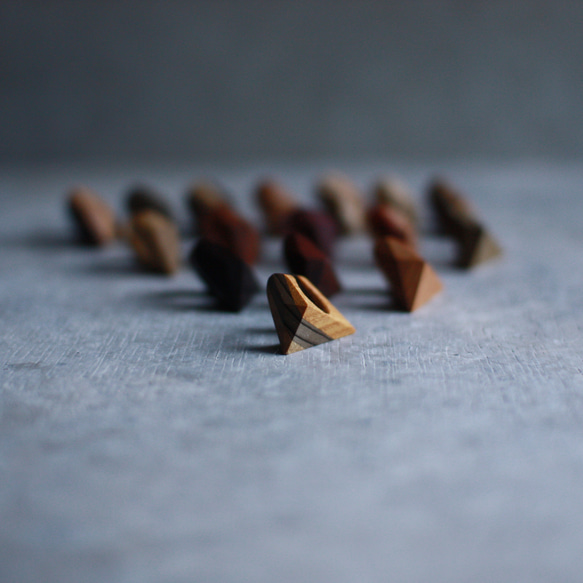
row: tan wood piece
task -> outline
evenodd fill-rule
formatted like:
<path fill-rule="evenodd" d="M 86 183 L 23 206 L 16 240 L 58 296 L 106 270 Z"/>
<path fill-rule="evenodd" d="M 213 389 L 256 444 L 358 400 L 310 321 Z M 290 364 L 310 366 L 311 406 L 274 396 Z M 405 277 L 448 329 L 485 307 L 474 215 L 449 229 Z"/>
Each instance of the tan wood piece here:
<path fill-rule="evenodd" d="M 364 231 L 366 223 L 364 202 L 358 189 L 350 179 L 342 174 L 338 173 L 332 173 L 322 179 L 317 186 L 317 195 L 328 211 L 334 218 L 337 222 L 341 232 L 344 235 L 349 235 Z"/>
<path fill-rule="evenodd" d="M 202 180 L 192 184 L 187 190 L 186 201 L 189 208 L 195 219 L 200 221 L 201 217 L 216 209 L 222 205 L 228 205 L 225 193 L 220 187 L 211 181 L 206 180 Z"/>
<path fill-rule="evenodd" d="M 115 215 L 112 209 L 102 198 L 86 187 L 80 186 L 73 189 L 70 193 L 68 201 L 69 209 L 75 221 L 81 237 L 84 242 L 92 245 L 101 246 L 111 243 L 116 237 L 116 222 Z"/>
<path fill-rule="evenodd" d="M 386 237 L 377 239 L 374 249 L 374 254 L 376 262 L 388 281 L 396 302 L 404 309 L 410 312 L 416 310 L 430 300 L 444 288 L 441 281 L 431 266 L 418 255 L 411 247 L 394 237 Z"/>
<path fill-rule="evenodd" d="M 174 223 L 160 213 L 150 210 L 146 210 L 134 215 L 131 220 L 129 240 L 139 262 L 145 268 L 154 272 L 170 275 L 176 272 L 180 265 L 180 244 L 178 231 Z"/>
<path fill-rule="evenodd" d="M 406 215 L 413 226 L 418 227 L 419 223 L 419 219 L 417 207 L 408 186 L 399 179 L 393 176 L 387 176 L 379 178 L 373 189 L 375 201 L 380 204 L 384 204 L 396 209 Z"/>
<path fill-rule="evenodd" d="M 482 224 L 469 220 L 460 222 L 457 234 L 455 238 L 458 246 L 456 264 L 460 267 L 466 269 L 472 268 L 482 263 L 496 258 L 502 255 L 502 249 L 498 243 Z"/>
<path fill-rule="evenodd" d="M 346 319 L 316 287 L 305 277 L 286 274 L 273 274 L 269 279 L 267 285 L 267 295 L 276 330 L 280 341 L 281 353 L 289 354 L 355 333 L 355 329 Z"/>

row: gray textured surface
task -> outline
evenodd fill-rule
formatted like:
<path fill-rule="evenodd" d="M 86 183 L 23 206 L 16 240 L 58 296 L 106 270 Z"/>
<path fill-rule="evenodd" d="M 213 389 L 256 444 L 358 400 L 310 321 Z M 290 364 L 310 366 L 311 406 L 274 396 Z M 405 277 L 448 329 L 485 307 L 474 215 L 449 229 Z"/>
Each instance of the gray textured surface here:
<path fill-rule="evenodd" d="M 308 159 L 313 156 L 392 156 L 434 159 L 440 156 L 578 156 L 583 149 L 582 3 L 571 0 L 515 0 L 510 2 L 439 0 L 390 1 L 350 0 L 126 0 L 122 2 L 95 0 L 2 0 L 0 8 L 0 156 L 14 160 L 129 159 L 236 160 L 278 156 Z"/>
<path fill-rule="evenodd" d="M 467 274 L 447 269 L 448 245 L 426 237 L 423 248 L 444 278 L 446 293 L 413 315 L 389 311 L 383 281 L 371 265 L 367 241 L 349 241 L 340 249 L 339 270 L 347 291 L 334 302 L 357 328 L 356 335 L 287 357 L 274 354 L 276 337 L 263 294 L 240 316 L 210 311 L 200 283 L 188 270 L 171 280 L 136 273 L 124 247 L 93 251 L 69 245 L 61 195 L 70 184 L 83 179 L 114 202 L 123 188 L 141 176 L 178 197 L 194 169 L 73 169 L 4 171 L 1 175 L 0 346 L 0 579 L 3 583 L 50 582 L 355 581 L 580 581 L 583 567 L 583 381 L 581 355 L 583 312 L 582 196 L 583 166 L 532 164 L 511 167 L 470 165 L 443 167 L 471 196 L 508 251 L 504 260 Z M 242 208 L 250 185 L 265 168 L 217 169 L 215 174 L 240 195 Z M 304 193 L 320 166 L 278 168 L 289 186 Z M 409 166 L 396 169 L 418 190 L 433 168 Z M 262 279 L 280 268 L 277 243 L 269 247 L 260 269 Z M 381 164 L 348 168 L 362 186 L 373 179 Z"/>

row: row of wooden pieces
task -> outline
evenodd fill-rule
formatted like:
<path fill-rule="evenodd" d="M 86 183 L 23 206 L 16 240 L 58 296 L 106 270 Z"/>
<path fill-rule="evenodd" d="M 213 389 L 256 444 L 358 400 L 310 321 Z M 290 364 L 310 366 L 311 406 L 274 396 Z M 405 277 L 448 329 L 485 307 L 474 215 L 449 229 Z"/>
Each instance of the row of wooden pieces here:
<path fill-rule="evenodd" d="M 332 175 L 320 183 L 317 194 L 327 210 L 301 208 L 287 191 L 277 182 L 270 180 L 260 183 L 257 190 L 257 199 L 264 214 L 268 231 L 273 234 L 299 233 L 311 240 L 327 256 L 332 257 L 336 237 L 340 234 L 354 234 L 367 227 L 374 237 L 393 236 L 415 249 L 417 245 L 418 214 L 411 196 L 401 182 L 393 179 L 378 182 L 375 190 L 377 202 L 367 211 L 358 190 L 348 178 L 341 175 Z M 157 194 L 141 187 L 129 192 L 127 204 L 131 217 L 129 224 L 120 227 L 111 208 L 97 195 L 85 188 L 76 188 L 69 197 L 69 207 L 84 241 L 99 245 L 107 244 L 119 236 L 127 237 L 139 258 L 146 267 L 165 273 L 173 273 L 180 263 L 175 256 L 172 260 L 160 261 L 143 256 L 153 232 L 166 232 L 165 238 L 170 239 L 178 232 L 169 207 Z M 235 210 L 222 190 L 210 183 L 198 183 L 188 191 L 187 200 L 200 235 L 229 249 L 251 266 L 259 259 L 261 238 L 258 230 Z M 466 199 L 445 182 L 438 180 L 431 183 L 429 197 L 443 233 L 452 237 L 458 244 L 457 265 L 468 268 L 500 254 L 500 248 L 475 214 Z M 168 250 L 179 246 L 165 245 Z"/>
<path fill-rule="evenodd" d="M 328 299 L 329 293 L 324 293 L 332 278 L 336 281 L 328 258 L 317 249 L 308 239 L 299 234 L 288 235 L 286 254 L 293 250 L 296 260 L 309 268 L 290 274 L 273 274 L 267 282 L 267 297 L 279 339 L 282 353 L 288 354 L 354 333 L 355 329 Z M 375 260 L 388 281 L 395 303 L 406 311 L 413 311 L 425 304 L 442 290 L 442 284 L 434 270 L 408 245 L 393 237 L 378 238 L 374 247 Z M 251 266 L 227 249 L 205 238 L 201 238 L 195 246 L 190 256 L 191 263 L 211 293 L 225 309 L 239 311 L 250 302 L 254 295 L 260 291 L 260 286 Z M 318 259 L 314 259 L 314 251 L 320 254 Z M 302 274 L 308 273 L 312 275 L 311 279 Z M 321 284 L 315 285 L 314 280 Z"/>

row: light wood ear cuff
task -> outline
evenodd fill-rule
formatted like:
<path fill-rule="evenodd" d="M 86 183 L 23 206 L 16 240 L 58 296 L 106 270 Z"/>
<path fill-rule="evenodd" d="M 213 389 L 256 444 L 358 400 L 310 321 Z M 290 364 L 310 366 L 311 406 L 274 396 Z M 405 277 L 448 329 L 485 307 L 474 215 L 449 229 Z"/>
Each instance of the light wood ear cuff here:
<path fill-rule="evenodd" d="M 281 350 L 282 354 L 289 354 L 355 333 L 355 329 L 346 319 L 314 285 L 306 277 L 283 274 L 273 274 L 269 279 L 267 285 L 267 295 L 276 330 L 280 341 Z"/>
<path fill-rule="evenodd" d="M 392 292 L 397 303 L 404 309 L 410 312 L 417 309 L 426 303 L 442 290 L 443 286 L 437 275 L 428 263 L 423 260 L 412 248 L 393 237 L 386 237 L 377 239 L 374 249 L 374 254 L 376 262 L 390 284 Z"/>
<path fill-rule="evenodd" d="M 174 274 L 180 268 L 180 244 L 178 231 L 173 223 L 163 215 L 153 210 L 145 210 L 134 215 L 131 220 L 129 240 L 138 261 L 142 266 L 151 271 L 168 275 Z"/>

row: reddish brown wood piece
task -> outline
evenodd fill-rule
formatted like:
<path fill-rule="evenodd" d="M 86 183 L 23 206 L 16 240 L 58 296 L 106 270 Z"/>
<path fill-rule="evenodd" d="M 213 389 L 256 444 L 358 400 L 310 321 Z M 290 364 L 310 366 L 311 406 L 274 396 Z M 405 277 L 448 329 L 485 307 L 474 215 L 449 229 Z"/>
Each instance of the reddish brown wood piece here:
<path fill-rule="evenodd" d="M 390 284 L 393 296 L 398 305 L 406 311 L 414 311 L 430 300 L 443 289 L 442 283 L 430 265 L 426 262 L 408 245 L 393 237 L 378 238 L 373 249 L 376 262 Z"/>
<path fill-rule="evenodd" d="M 255 264 L 259 258 L 261 243 L 260 233 L 254 226 L 228 206 L 221 204 L 208 213 L 199 224 L 199 232 L 201 236 L 226 248 L 250 265 Z"/>
<path fill-rule="evenodd" d="M 414 249 L 417 247 L 417 235 L 414 227 L 406 215 L 394 207 L 384 204 L 377 204 L 369 209 L 367 216 L 367 220 L 368 226 L 373 236 L 378 237 L 392 236 L 397 238 L 409 245 Z"/>

